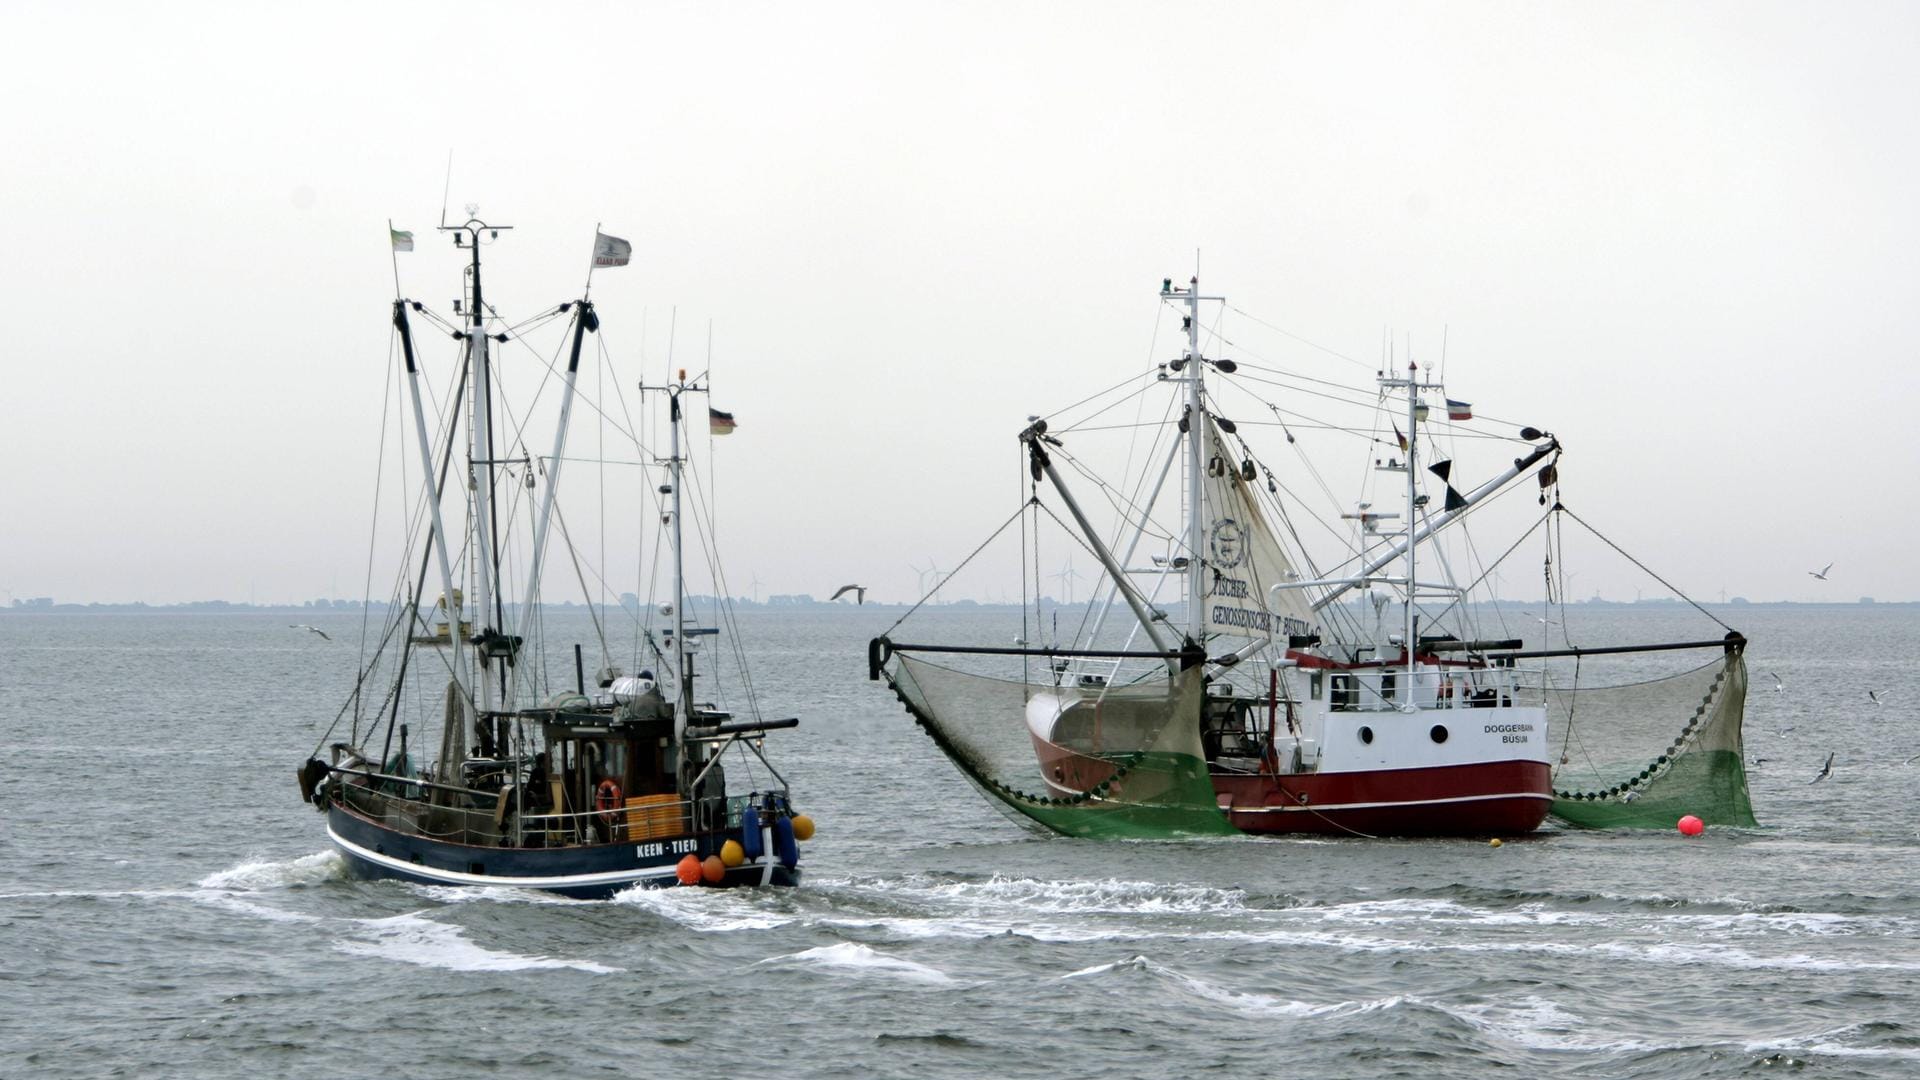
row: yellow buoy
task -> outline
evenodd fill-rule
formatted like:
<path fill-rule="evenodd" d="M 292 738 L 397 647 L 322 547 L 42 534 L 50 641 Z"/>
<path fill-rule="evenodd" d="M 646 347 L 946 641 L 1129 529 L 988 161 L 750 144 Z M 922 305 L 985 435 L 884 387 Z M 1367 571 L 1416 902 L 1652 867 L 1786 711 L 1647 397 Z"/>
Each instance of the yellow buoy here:
<path fill-rule="evenodd" d="M 1489 846 L 1496 848 L 1503 846 L 1503 842 L 1501 838 L 1496 837 L 1489 840 Z"/>
<path fill-rule="evenodd" d="M 808 815 L 799 814 L 792 817 L 791 822 L 795 839 L 799 841 L 809 840 L 814 834 L 815 830 L 814 822 Z"/>
<path fill-rule="evenodd" d="M 736 840 L 730 839 L 723 844 L 719 856 L 724 866 L 728 868 L 738 867 L 744 863 L 745 859 L 743 846 Z"/>

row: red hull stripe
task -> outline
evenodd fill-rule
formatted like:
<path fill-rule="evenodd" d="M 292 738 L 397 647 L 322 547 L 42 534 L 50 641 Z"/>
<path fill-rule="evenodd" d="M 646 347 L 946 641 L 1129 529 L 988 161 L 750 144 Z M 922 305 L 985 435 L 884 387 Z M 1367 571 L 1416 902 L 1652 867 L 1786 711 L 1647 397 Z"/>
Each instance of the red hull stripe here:
<path fill-rule="evenodd" d="M 1533 792 L 1504 792 L 1447 798 L 1328 804 L 1255 806 L 1233 805 L 1230 810 L 1233 814 L 1328 812 L 1334 811 L 1389 808 L 1400 809 L 1416 809 L 1422 807 L 1507 799 L 1534 799 L 1550 803 L 1552 795 Z"/>

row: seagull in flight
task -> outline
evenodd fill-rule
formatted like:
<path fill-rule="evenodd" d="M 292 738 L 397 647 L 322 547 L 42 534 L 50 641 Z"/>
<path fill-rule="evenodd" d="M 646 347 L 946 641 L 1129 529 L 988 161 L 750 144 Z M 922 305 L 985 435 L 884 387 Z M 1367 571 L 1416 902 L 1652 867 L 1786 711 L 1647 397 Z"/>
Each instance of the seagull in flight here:
<path fill-rule="evenodd" d="M 1812 780 L 1808 782 L 1809 784 L 1816 783 L 1830 776 L 1832 771 L 1832 767 L 1836 754 L 1830 751 L 1829 756 L 1818 775 Z"/>
<path fill-rule="evenodd" d="M 1795 730 L 1795 726 L 1791 725 L 1787 725 L 1779 728 L 1776 733 L 1778 736 L 1782 737 Z"/>
<path fill-rule="evenodd" d="M 1767 674 L 1774 680 L 1773 692 L 1779 693 L 1784 691 L 1784 684 L 1778 675 L 1768 670 Z"/>
<path fill-rule="evenodd" d="M 830 602 L 836 601 L 844 595 L 850 592 L 854 593 L 856 597 L 856 604 L 864 604 L 865 586 L 850 584 L 841 586 L 830 598 Z"/>
<path fill-rule="evenodd" d="M 1883 702 L 1877 697 L 1877 692 L 1869 689 L 1868 694 L 1869 699 L 1874 706 L 1882 706 Z"/>
<path fill-rule="evenodd" d="M 1827 566 L 1817 571 L 1808 571 L 1809 574 L 1819 580 L 1823 581 L 1828 580 L 1827 575 L 1834 564 L 1830 562 Z"/>
<path fill-rule="evenodd" d="M 305 624 L 289 624 L 289 628 L 300 629 L 306 630 L 318 635 L 324 640 L 331 641 L 330 636 L 320 629 L 314 626 Z"/>
<path fill-rule="evenodd" d="M 1910 765 L 1916 760 L 1920 760 L 1920 754 L 1917 754 L 1910 757 L 1903 762 L 1903 765 Z"/>

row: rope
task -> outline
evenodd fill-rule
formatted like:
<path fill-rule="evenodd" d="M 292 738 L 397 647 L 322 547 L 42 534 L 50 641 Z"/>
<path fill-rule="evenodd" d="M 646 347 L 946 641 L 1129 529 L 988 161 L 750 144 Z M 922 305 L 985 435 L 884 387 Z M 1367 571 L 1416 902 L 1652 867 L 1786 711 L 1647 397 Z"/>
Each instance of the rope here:
<path fill-rule="evenodd" d="M 1624 550 L 1599 531 L 1561 503 L 1556 502 L 1553 509 L 1565 513 L 1635 566 L 1663 585 L 1695 609 L 1725 629 L 1731 632 L 1733 628 L 1703 607 Z"/>
<path fill-rule="evenodd" d="M 904 621 L 915 613 L 943 587 L 946 581 L 963 569 L 1002 533 L 1010 525 L 1021 518 L 1029 504 L 1024 504 L 990 535 L 952 571 L 947 573 L 944 579 L 923 596 L 904 614 L 880 636 L 890 636 Z M 1032 500 L 1032 505 L 1039 505 L 1037 497 Z"/>
<path fill-rule="evenodd" d="M 1553 511 L 1544 514 L 1504 552 L 1491 564 L 1450 603 L 1433 619 L 1436 624 L 1462 604 L 1463 599 L 1483 582 L 1523 543 L 1548 520 Z"/>

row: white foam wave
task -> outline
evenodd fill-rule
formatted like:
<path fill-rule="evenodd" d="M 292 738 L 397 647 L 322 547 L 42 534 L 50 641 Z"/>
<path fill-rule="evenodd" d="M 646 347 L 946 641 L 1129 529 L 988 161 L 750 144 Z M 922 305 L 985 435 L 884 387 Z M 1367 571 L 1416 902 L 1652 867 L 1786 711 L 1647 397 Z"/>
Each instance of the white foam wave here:
<path fill-rule="evenodd" d="M 1234 989 L 1196 977 L 1136 955 L 1127 959 L 1083 969 L 1060 976 L 1062 980 L 1091 977 L 1117 971 L 1144 971 L 1198 999 L 1250 1015 L 1295 1018 L 1364 1013 L 1395 1006 L 1407 999 L 1398 996 L 1368 1001 L 1350 1001 L 1321 1004 Z"/>
<path fill-rule="evenodd" d="M 696 932 L 721 932 L 770 929 L 793 922 L 793 916 L 769 910 L 764 905 L 778 899 L 762 896 L 758 890 L 689 888 L 632 888 L 616 894 L 611 903 L 642 908 Z"/>
<path fill-rule="evenodd" d="M 935 968 L 879 952 L 863 944 L 849 942 L 807 949 L 801 952 L 768 958 L 758 964 L 795 964 L 847 971 L 857 974 L 876 974 L 931 985 L 950 985 L 956 982 L 951 976 Z"/>
<path fill-rule="evenodd" d="M 407 883 L 409 888 L 421 897 L 448 905 L 481 902 L 514 903 L 541 905 L 570 905 L 591 904 L 595 902 L 527 888 L 501 885 L 469 886 L 449 886 Z"/>
<path fill-rule="evenodd" d="M 1512 1044 L 1529 1049 L 1551 1051 L 1576 1051 L 1602 1053 L 1651 1051 L 1660 1048 L 1639 1040 L 1592 1030 L 1586 1020 L 1545 999 L 1530 997 L 1511 1003 L 1452 1006 L 1431 1002 L 1427 1003 L 1485 1033 Z"/>
<path fill-rule="evenodd" d="M 1746 1052 L 1763 1054 L 1778 1053 L 1864 1058 L 1882 1058 L 1920 1062 L 1920 1047 L 1881 1047 L 1848 1045 L 1837 1040 L 1858 1030 L 1857 1025 L 1844 1028 L 1803 1037 L 1746 1043 L 1743 1048 Z"/>
<path fill-rule="evenodd" d="M 198 903 L 211 907 L 271 922 L 295 924 L 320 922 L 318 917 L 280 909 L 242 897 L 226 891 L 214 889 L 203 889 L 186 895 Z"/>
<path fill-rule="evenodd" d="M 416 912 L 387 918 L 351 920 L 360 938 L 335 940 L 334 946 L 346 954 L 464 972 L 570 969 L 597 974 L 611 973 L 621 970 L 589 961 L 526 955 L 486 948 L 468 940 L 459 927 L 436 922 Z"/>
<path fill-rule="evenodd" d="M 1097 881 L 1054 881 L 1026 878 L 1010 878 L 995 876 L 984 882 L 930 882 L 922 878 L 865 883 L 870 890 L 975 907 L 1016 907 L 1027 914 L 1035 911 L 1081 914 L 1113 914 L 1206 913 L 1238 911 L 1245 907 L 1245 894 L 1242 890 L 1112 879 Z"/>
<path fill-rule="evenodd" d="M 320 883 L 345 877 L 345 862 L 337 852 L 331 849 L 288 860 L 254 860 L 207 876 L 198 883 L 201 888 L 254 891 Z"/>

